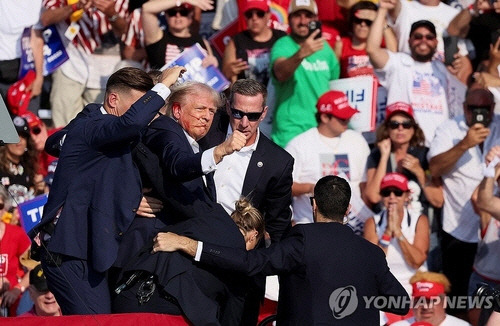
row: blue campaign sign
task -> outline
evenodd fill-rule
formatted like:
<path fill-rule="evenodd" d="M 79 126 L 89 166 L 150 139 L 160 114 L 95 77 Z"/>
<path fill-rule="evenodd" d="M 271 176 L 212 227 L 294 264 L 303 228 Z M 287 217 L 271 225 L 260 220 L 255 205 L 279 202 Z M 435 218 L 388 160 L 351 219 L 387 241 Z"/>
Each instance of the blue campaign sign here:
<path fill-rule="evenodd" d="M 44 61 L 43 72 L 44 76 L 50 74 L 66 61 L 69 59 L 63 43 L 54 25 L 51 25 L 43 30 L 42 35 L 45 43 L 43 49 Z M 19 80 L 30 70 L 35 70 L 33 54 L 30 44 L 31 34 L 31 28 L 25 28 L 21 40 L 21 63 L 19 75 Z"/>
<path fill-rule="evenodd" d="M 43 208 L 47 201 L 47 195 L 40 195 L 28 201 L 19 204 L 18 207 L 20 213 L 21 219 L 21 223 L 24 229 L 27 233 L 36 225 L 40 222 L 43 212 Z"/>
<path fill-rule="evenodd" d="M 186 67 L 186 71 L 183 75 L 181 80 L 185 81 L 190 80 L 204 83 L 210 86 L 219 92 L 221 92 L 229 87 L 230 83 L 224 76 L 217 67 L 214 66 L 202 67 L 201 63 L 206 56 L 201 46 L 197 43 L 195 45 L 185 50 L 175 59 L 165 65 L 161 70 L 178 65 Z"/>

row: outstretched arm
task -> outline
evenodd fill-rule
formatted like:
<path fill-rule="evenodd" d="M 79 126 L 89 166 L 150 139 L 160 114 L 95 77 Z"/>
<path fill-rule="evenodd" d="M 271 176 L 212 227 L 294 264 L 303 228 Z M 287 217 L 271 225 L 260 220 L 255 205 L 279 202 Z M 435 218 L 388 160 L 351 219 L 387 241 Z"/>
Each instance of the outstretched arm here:
<path fill-rule="evenodd" d="M 381 48 L 382 39 L 383 35 L 383 31 L 385 24 L 385 19 L 388 11 L 391 6 L 390 1 L 380 1 L 380 6 L 377 12 L 377 15 L 370 29 L 369 36 L 368 35 L 366 50 L 369 56 L 371 62 L 375 69 L 379 69 L 384 67 L 389 59 L 389 55 L 386 49 Z"/>

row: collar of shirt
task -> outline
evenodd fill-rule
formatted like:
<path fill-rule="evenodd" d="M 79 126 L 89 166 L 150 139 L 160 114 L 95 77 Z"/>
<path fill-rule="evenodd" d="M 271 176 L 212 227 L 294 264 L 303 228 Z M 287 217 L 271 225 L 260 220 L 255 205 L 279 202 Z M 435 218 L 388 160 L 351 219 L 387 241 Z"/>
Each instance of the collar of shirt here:
<path fill-rule="evenodd" d="M 104 114 L 108 114 L 106 110 L 105 110 L 103 106 L 101 106 L 100 109 L 101 113 Z"/>
<path fill-rule="evenodd" d="M 239 152 L 255 151 L 257 147 L 260 137 L 260 130 L 258 127 L 257 132 L 257 136 L 254 143 L 248 146 L 243 147 Z M 233 132 L 231 125 L 229 125 L 228 128 L 226 136 L 226 139 L 229 138 L 229 137 Z"/>
<path fill-rule="evenodd" d="M 187 139 L 195 154 L 199 152 L 200 150 L 199 144 L 183 129 L 184 135 L 185 133 L 186 139 Z"/>

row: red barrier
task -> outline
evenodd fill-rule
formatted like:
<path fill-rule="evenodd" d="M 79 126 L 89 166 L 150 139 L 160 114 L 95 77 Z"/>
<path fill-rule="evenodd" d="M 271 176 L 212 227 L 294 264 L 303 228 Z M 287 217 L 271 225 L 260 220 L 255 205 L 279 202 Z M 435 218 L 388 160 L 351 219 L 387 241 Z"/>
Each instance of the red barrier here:
<path fill-rule="evenodd" d="M 178 316 L 146 313 L 132 313 L 129 314 L 95 315 L 78 315 L 54 317 L 18 317 L 0 318 L 0 325 L 5 326 L 86 326 L 151 326 L 155 325 L 168 326 L 188 326 L 192 325 L 182 316 Z"/>

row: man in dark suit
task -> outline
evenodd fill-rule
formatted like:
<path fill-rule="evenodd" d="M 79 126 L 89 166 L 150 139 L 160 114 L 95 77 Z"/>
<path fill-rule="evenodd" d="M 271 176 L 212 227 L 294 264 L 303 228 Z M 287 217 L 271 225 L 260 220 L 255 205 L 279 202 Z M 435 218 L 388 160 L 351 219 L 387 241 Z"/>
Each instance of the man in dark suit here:
<path fill-rule="evenodd" d="M 170 92 L 168 88 L 175 82 L 184 68 L 176 67 L 165 71 L 160 78 L 161 82 L 153 87 L 152 79 L 140 69 L 124 68 L 109 77 L 104 105 L 91 104 L 87 114 L 75 119 L 67 131 L 53 183 L 41 222 L 35 229 L 40 232 L 43 248 L 41 254 L 42 265 L 50 288 L 59 303 L 64 314 L 80 314 L 111 313 L 111 306 L 106 273 L 116 258 L 121 237 L 132 221 L 142 196 L 141 185 L 137 169 L 132 162 L 131 151 L 133 143 L 139 140 L 140 132 L 152 119 L 163 105 Z"/>
<path fill-rule="evenodd" d="M 180 250 L 204 263 L 246 273 L 252 275 L 259 273 L 280 275 L 280 290 L 277 319 L 278 325 L 379 325 L 379 309 L 399 314 L 406 314 L 409 309 L 409 298 L 405 290 L 389 270 L 383 251 L 377 246 L 354 234 L 350 228 L 342 223 L 344 218 L 348 213 L 351 191 L 347 181 L 337 176 L 326 176 L 319 180 L 314 189 L 313 212 L 315 223 L 296 225 L 282 241 L 267 248 L 248 251 L 199 242 L 189 238 L 171 233 L 160 233 L 155 240 L 153 251 L 169 251 Z M 399 304 L 386 304 L 383 308 L 381 302 L 399 302 Z"/>
<path fill-rule="evenodd" d="M 130 259 L 131 248 L 138 248 L 136 243 L 149 238 L 149 244 L 161 225 L 168 225 L 168 229 L 184 234 L 193 235 L 212 241 L 220 238 L 228 246 L 240 248 L 244 247 L 243 237 L 235 224 L 221 206 L 214 202 L 215 191 L 210 173 L 213 168 L 225 156 L 244 146 L 246 138 L 242 133 L 237 132 L 214 148 L 201 152 L 196 142 L 207 133 L 220 100 L 219 95 L 209 86 L 195 82 L 188 82 L 173 88 L 165 109 L 161 111 L 162 115 L 151 123 L 143 138 L 146 148 L 139 147 L 141 151 L 135 158 L 140 160 L 148 179 L 163 177 L 161 181 L 155 180 L 154 187 L 166 210 L 159 214 L 157 219 L 136 219 L 124 236 L 118 260 L 126 275 L 140 271 L 144 271 L 137 282 L 119 293 L 113 302 L 113 311 L 118 312 L 150 312 L 176 314 L 184 313 L 194 325 L 222 324 L 227 325 L 235 325 L 231 318 L 240 318 L 241 316 L 232 316 L 226 310 L 234 308 L 225 306 L 226 298 L 232 297 L 231 277 L 212 268 L 206 268 L 193 265 L 191 260 L 181 255 L 150 255 L 151 246 L 136 258 Z M 138 293 L 141 285 L 148 281 L 150 275 L 154 275 L 156 290 L 152 291 L 146 302 L 138 300 Z M 146 153 L 141 150 L 151 150 L 154 160 Z M 149 156 L 149 162 L 143 162 L 142 157 Z"/>
<path fill-rule="evenodd" d="M 250 79 L 242 79 L 235 82 L 232 86 L 229 101 L 229 106 L 224 110 L 219 110 L 207 135 L 199 141 L 200 146 L 204 149 L 224 141 L 228 136 L 237 131 L 242 132 L 246 138 L 246 146 L 239 151 L 227 156 L 218 164 L 214 175 L 217 197 L 217 202 L 223 206 L 229 214 L 234 210 L 234 203 L 242 196 L 247 197 L 251 202 L 264 216 L 266 232 L 270 235 L 271 242 L 278 242 L 284 233 L 290 226 L 291 213 L 290 208 L 292 198 L 291 194 L 293 162 L 293 158 L 283 149 L 275 144 L 259 131 L 259 125 L 266 115 L 268 109 L 266 105 L 267 88 L 257 81 Z M 264 296 L 265 280 L 260 277 L 255 277 L 251 281 L 254 285 L 249 288 L 245 305 L 245 311 L 241 325 L 255 325 L 257 321 L 260 302 Z M 259 246 L 264 246 L 263 241 Z"/>
<path fill-rule="evenodd" d="M 221 143 L 236 131 L 243 133 L 246 138 L 246 143 L 244 148 L 225 157 L 218 165 L 214 176 L 218 201 L 230 214 L 234 209 L 234 203 L 242 196 L 247 197 L 256 208 L 264 215 L 266 228 L 273 242 L 277 242 L 290 225 L 291 212 L 290 207 L 292 198 L 291 194 L 293 159 L 285 150 L 275 144 L 259 131 L 259 125 L 266 115 L 268 109 L 265 105 L 267 94 L 266 87 L 253 79 L 243 79 L 235 82 L 232 86 L 229 101 L 229 107 L 216 113 L 213 124 L 205 137 L 199 141 L 201 148 L 206 149 Z"/>

